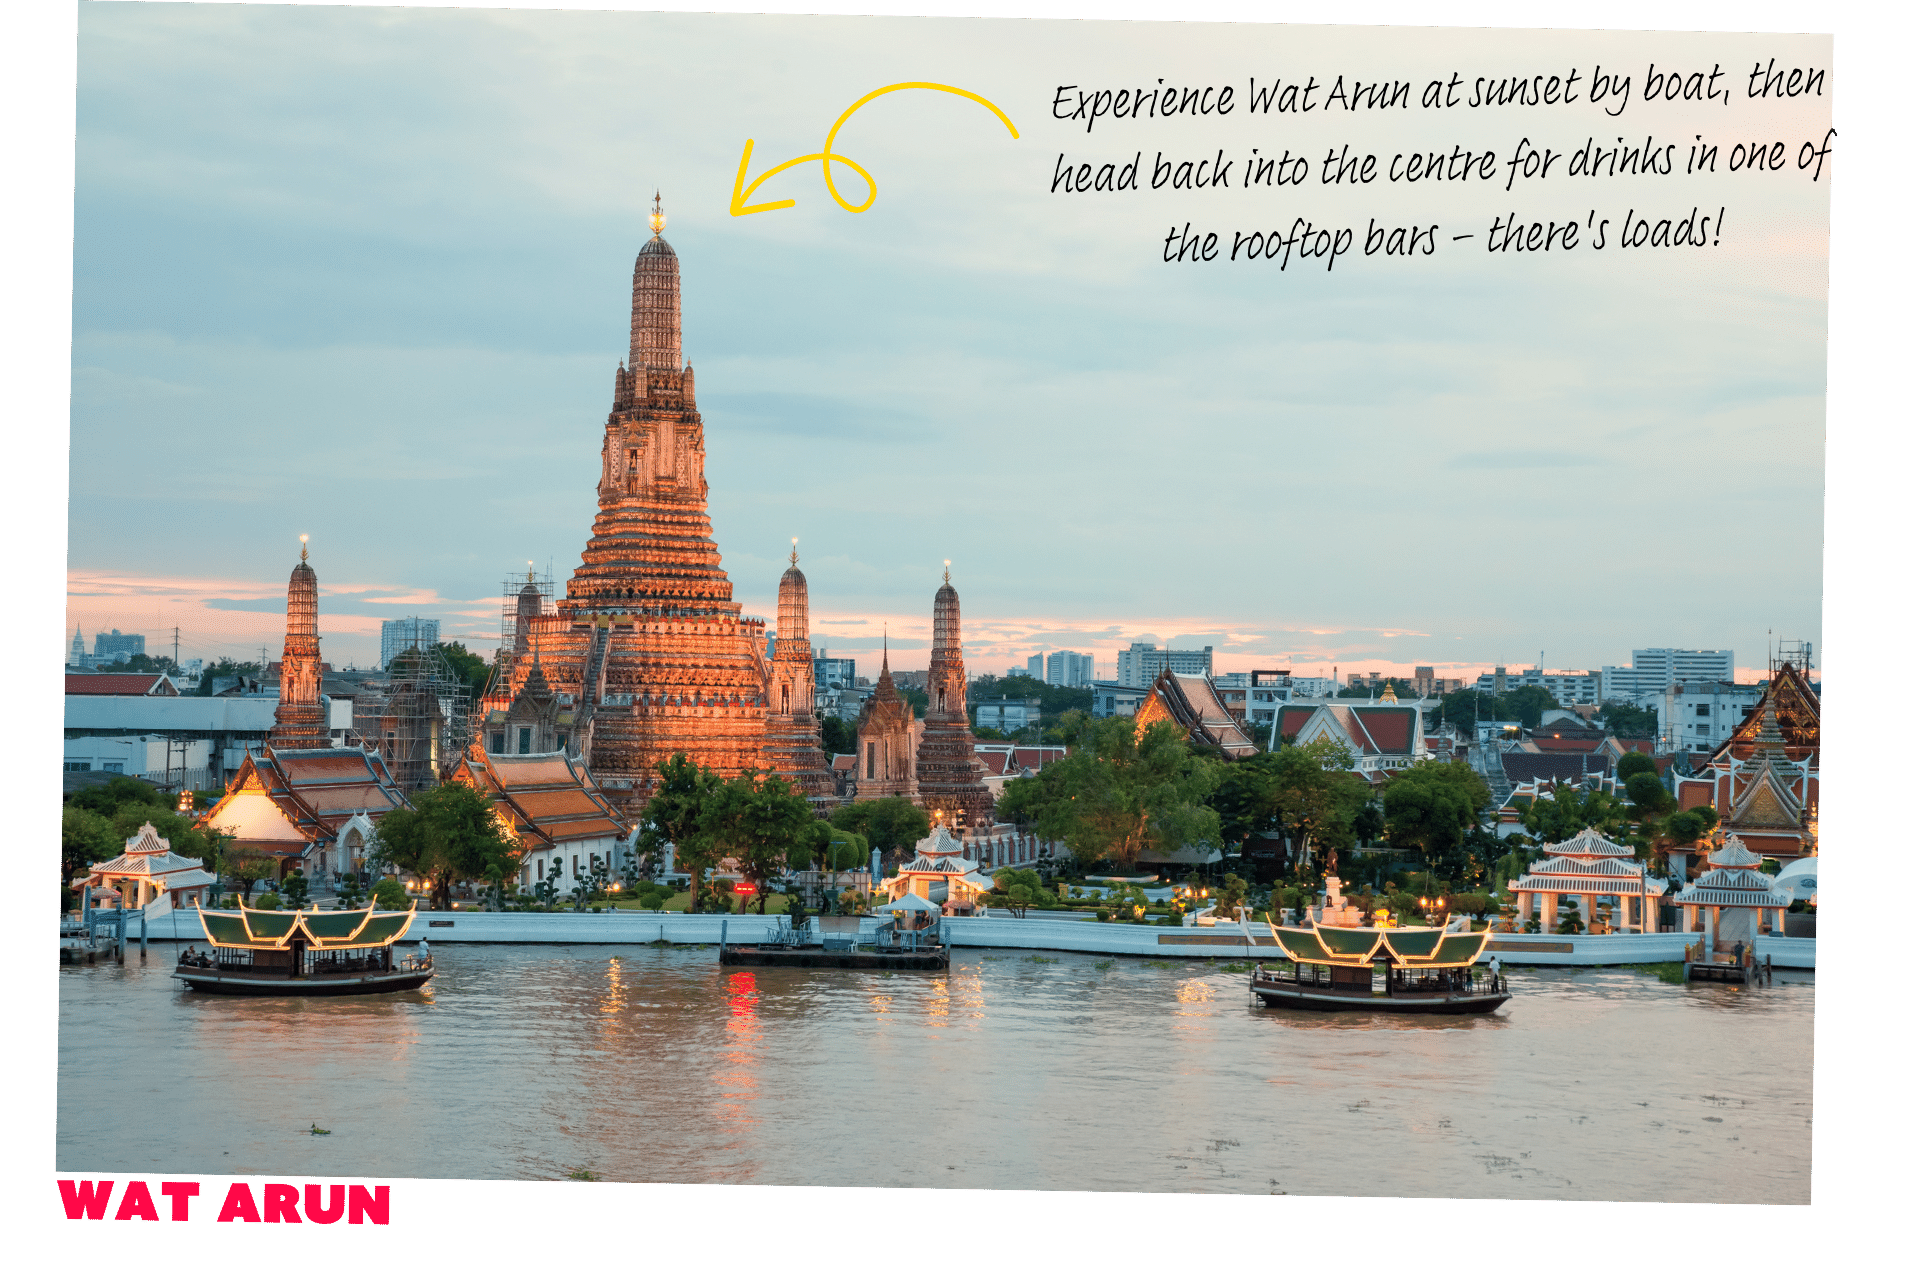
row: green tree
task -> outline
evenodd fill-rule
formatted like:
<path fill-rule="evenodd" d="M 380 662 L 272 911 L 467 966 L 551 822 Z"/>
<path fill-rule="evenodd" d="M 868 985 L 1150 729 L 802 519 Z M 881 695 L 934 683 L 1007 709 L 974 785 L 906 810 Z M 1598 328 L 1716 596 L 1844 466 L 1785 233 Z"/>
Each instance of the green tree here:
<path fill-rule="evenodd" d="M 240 891 L 238 896 L 243 906 L 250 901 L 254 885 L 260 881 L 274 877 L 278 873 L 279 863 L 275 858 L 232 847 L 223 847 L 217 858 L 218 872 L 224 879 L 236 883 Z"/>
<path fill-rule="evenodd" d="M 1215 900 L 1217 917 L 1226 918 L 1237 918 L 1238 909 L 1246 903 L 1248 887 L 1248 883 L 1240 876 L 1229 874 L 1224 877 L 1222 887 Z"/>
<path fill-rule="evenodd" d="M 1643 831 L 1657 832 L 1661 818 L 1674 811 L 1677 804 L 1656 773 L 1640 772 L 1627 777 L 1625 791 L 1633 806 L 1633 817 Z"/>
<path fill-rule="evenodd" d="M 869 849 L 865 838 L 860 833 L 841 829 L 825 821 L 815 820 L 805 831 L 801 842 L 810 864 L 817 864 L 824 873 L 853 870 L 868 865 Z"/>
<path fill-rule="evenodd" d="M 1616 777 L 1623 783 L 1632 777 L 1641 774 L 1658 775 L 1659 769 L 1653 759 L 1641 752 L 1633 751 L 1623 754 L 1615 766 Z"/>
<path fill-rule="evenodd" d="M 90 809 L 71 804 L 62 805 L 61 848 L 61 876 L 62 910 L 66 909 L 71 893 L 69 886 L 73 880 L 85 874 L 90 864 L 108 860 L 120 853 L 123 847 L 121 840 L 110 821 L 103 815 Z"/>
<path fill-rule="evenodd" d="M 830 759 L 836 755 L 855 753 L 857 743 L 854 723 L 843 720 L 837 716 L 829 715 L 820 718 L 822 750 Z"/>
<path fill-rule="evenodd" d="M 410 899 L 405 889 L 397 879 L 386 877 L 377 882 L 372 889 L 374 905 L 383 911 L 402 911 L 408 908 Z"/>
<path fill-rule="evenodd" d="M 1557 709 L 1560 705 L 1550 692 L 1542 687 L 1529 685 L 1510 690 L 1498 700 L 1503 713 L 1495 718 L 1507 720 L 1517 720 L 1526 728 L 1538 728 L 1543 711 Z"/>
<path fill-rule="evenodd" d="M 1061 841 L 1081 860 L 1109 859 L 1121 867 L 1132 867 L 1144 852 L 1170 853 L 1187 846 L 1220 847 L 1220 817 L 1206 803 L 1214 789 L 1220 767 L 1188 750 L 1184 733 L 1173 723 L 1161 720 L 1140 733 L 1131 718 L 1112 717 L 1082 724 L 1076 750 L 1061 760 L 1049 762 L 1035 778 L 1010 780 L 1003 794 L 1012 811 L 1030 817 L 1040 838 Z"/>
<path fill-rule="evenodd" d="M 1719 814 L 1712 805 L 1696 807 L 1674 814 L 1666 820 L 1665 829 L 1667 836 L 1677 844 L 1692 844 L 1708 834 L 1719 825 Z"/>
<path fill-rule="evenodd" d="M 1383 797 L 1386 825 L 1396 843 L 1419 850 L 1431 866 L 1461 861 L 1452 856 L 1478 821 L 1478 815 L 1492 800 L 1486 783 L 1471 766 L 1462 761 L 1425 760 L 1401 772 L 1387 788 Z"/>
<path fill-rule="evenodd" d="M 686 868 L 690 876 L 688 914 L 699 911 L 701 877 L 715 866 L 719 858 L 709 855 L 700 838 L 700 815 L 709 797 L 723 784 L 720 778 L 705 766 L 692 762 L 684 752 L 678 752 L 656 766 L 661 778 L 640 817 L 637 847 L 645 855 L 659 855 L 671 845 L 676 863 Z"/>
<path fill-rule="evenodd" d="M 484 694 L 492 672 L 491 664 L 479 655 L 471 652 L 458 642 L 443 642 L 435 646 L 454 674 L 467 688 L 471 697 L 477 702 Z"/>
<path fill-rule="evenodd" d="M 1560 786 L 1547 796 L 1536 800 L 1523 814 L 1523 826 L 1542 844 L 1567 840 L 1589 827 L 1619 843 L 1626 839 L 1632 815 L 1626 804 L 1607 792 Z"/>
<path fill-rule="evenodd" d="M 880 849 L 884 860 L 910 849 L 931 831 L 931 820 L 926 810 L 901 797 L 881 797 L 844 806 L 832 812 L 832 824 L 841 830 L 854 832 L 864 837 L 870 849 Z"/>
<path fill-rule="evenodd" d="M 804 846 L 804 837 L 812 821 L 810 800 L 779 775 L 750 770 L 710 792 L 701 808 L 698 824 L 699 840 L 709 857 L 733 860 L 744 879 L 755 887 L 757 910 L 763 915 L 772 880 L 785 870 L 793 853 Z"/>
<path fill-rule="evenodd" d="M 517 848 L 504 829 L 490 800 L 482 792 L 460 783 L 445 783 L 414 795 L 411 806 L 389 810 L 374 821 L 382 848 L 395 865 L 428 879 L 431 904 L 434 909 L 450 909 L 452 884 L 457 880 L 485 879 L 504 860 L 517 857 Z"/>
<path fill-rule="evenodd" d="M 1297 854 L 1304 858 L 1315 854 L 1334 859 L 1353 846 L 1362 817 L 1373 803 L 1371 788 L 1351 774 L 1352 753 L 1334 743 L 1322 741 L 1301 748 L 1288 743 L 1228 766 L 1212 801 L 1221 814 L 1223 834 L 1278 830 L 1290 836 Z"/>
<path fill-rule="evenodd" d="M 286 903 L 290 908 L 297 910 L 303 908 L 309 904 L 308 881 L 302 872 L 296 870 L 281 883 Z"/>
<path fill-rule="evenodd" d="M 1650 740 L 1658 736 L 1658 714 L 1653 710 L 1624 702 L 1609 702 L 1602 704 L 1599 714 L 1602 724 L 1609 734 L 1620 738 Z"/>

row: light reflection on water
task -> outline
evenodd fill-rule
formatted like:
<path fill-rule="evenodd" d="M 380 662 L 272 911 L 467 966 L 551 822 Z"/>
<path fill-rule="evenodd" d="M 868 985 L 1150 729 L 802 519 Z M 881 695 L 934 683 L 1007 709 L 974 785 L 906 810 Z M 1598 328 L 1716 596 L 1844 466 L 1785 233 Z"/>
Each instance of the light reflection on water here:
<path fill-rule="evenodd" d="M 1517 998 L 1498 1016 L 1462 1019 L 1272 1011 L 1246 1004 L 1245 978 L 1209 964 L 966 951 L 948 974 L 717 969 L 713 948 L 449 946 L 435 950 L 440 973 L 423 993 L 323 999 L 247 999 L 185 993 L 170 977 L 173 947 L 159 945 L 148 963 L 63 970 L 57 1163 L 61 1169 L 165 1169 L 212 1173 L 547 1178 L 584 1166 L 611 1180 L 997 1188 L 1805 1203 L 1809 1197 L 1813 991 L 1810 981 L 1760 990 L 1674 986 L 1633 971 L 1509 972 Z M 909 1119 L 925 1140 L 901 1143 L 896 1125 Z"/>

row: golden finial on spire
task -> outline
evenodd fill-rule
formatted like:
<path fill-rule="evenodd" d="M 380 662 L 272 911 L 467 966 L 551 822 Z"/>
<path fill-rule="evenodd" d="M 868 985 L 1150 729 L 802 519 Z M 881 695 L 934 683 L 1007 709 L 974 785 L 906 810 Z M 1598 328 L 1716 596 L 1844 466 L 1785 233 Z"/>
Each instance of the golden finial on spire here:
<path fill-rule="evenodd" d="M 301 559 L 302 563 L 306 562 L 308 558 L 308 550 L 307 548 L 308 538 L 307 534 L 300 535 L 301 547 Z"/>
<path fill-rule="evenodd" d="M 666 219 L 662 211 L 660 192 L 656 190 L 653 209 L 648 221 L 656 239 L 658 239 L 665 224 Z"/>
<path fill-rule="evenodd" d="M 790 564 L 797 566 L 797 546 L 798 540 L 797 536 L 792 538 L 792 549 L 790 553 Z"/>
<path fill-rule="evenodd" d="M 950 573 L 951 559 L 943 561 L 945 567 L 943 570 L 943 582 L 950 584 Z"/>
<path fill-rule="evenodd" d="M 527 581 L 530 585 L 535 580 L 534 567 L 534 561 L 528 560 Z"/>

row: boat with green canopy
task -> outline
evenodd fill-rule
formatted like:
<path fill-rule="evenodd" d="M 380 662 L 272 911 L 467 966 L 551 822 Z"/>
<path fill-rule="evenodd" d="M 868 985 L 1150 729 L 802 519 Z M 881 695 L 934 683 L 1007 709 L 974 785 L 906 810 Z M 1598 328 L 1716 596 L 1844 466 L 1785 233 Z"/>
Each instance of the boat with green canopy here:
<path fill-rule="evenodd" d="M 1487 932 L 1457 932 L 1445 927 L 1341 927 L 1309 921 L 1305 926 L 1268 926 L 1292 966 L 1260 964 L 1250 978 L 1250 991 L 1269 1007 L 1327 1011 L 1388 1011 L 1454 1014 L 1492 1013 L 1511 998 L 1498 972 L 1475 974 L 1474 967 L 1490 936 Z"/>
<path fill-rule="evenodd" d="M 234 994 L 295 995 L 368 994 L 417 989 L 433 978 L 431 956 L 395 956 L 395 943 L 406 935 L 414 920 L 414 911 L 384 912 L 367 908 L 339 911 L 265 911 L 243 907 L 234 911 L 200 910 L 200 920 L 210 949 L 202 954 L 189 947 L 174 973 L 193 990 Z"/>

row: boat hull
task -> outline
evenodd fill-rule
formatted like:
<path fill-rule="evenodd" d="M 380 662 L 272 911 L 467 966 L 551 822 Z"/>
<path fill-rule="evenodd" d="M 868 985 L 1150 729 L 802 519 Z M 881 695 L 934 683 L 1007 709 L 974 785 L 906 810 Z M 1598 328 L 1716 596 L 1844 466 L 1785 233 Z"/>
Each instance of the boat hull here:
<path fill-rule="evenodd" d="M 947 948 L 889 951 L 829 950 L 819 946 L 786 947 L 750 945 L 722 946 L 720 961 L 722 965 L 904 971 L 947 971 L 951 965 Z"/>
<path fill-rule="evenodd" d="M 174 975 L 195 991 L 234 995 L 299 996 L 363 995 L 415 990 L 423 986 L 435 976 L 431 966 L 418 969 L 296 977 L 245 974 L 234 971 L 188 967 L 177 968 Z"/>
<path fill-rule="evenodd" d="M 1267 1007 L 1329 1012 L 1398 1012 L 1447 1015 L 1469 1015 L 1495 1012 L 1512 997 L 1508 991 L 1488 992 L 1385 993 L 1314 986 L 1267 980 L 1254 980 L 1250 989 Z"/>

